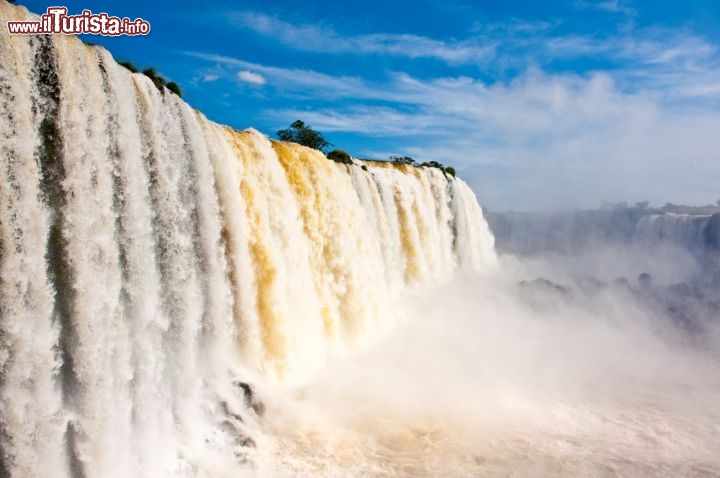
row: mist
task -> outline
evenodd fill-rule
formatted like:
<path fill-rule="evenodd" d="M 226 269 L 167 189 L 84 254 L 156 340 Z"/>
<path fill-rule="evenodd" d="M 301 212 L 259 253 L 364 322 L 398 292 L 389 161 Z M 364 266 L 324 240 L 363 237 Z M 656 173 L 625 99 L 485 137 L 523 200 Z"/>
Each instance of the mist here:
<path fill-rule="evenodd" d="M 554 216 L 485 216 L 472 188 L 449 168 L 356 159 L 331 161 L 320 151 L 215 123 L 149 75 L 117 63 L 108 51 L 68 35 L 2 35 L 0 47 L 0 321 L 0 476 L 104 477 L 357 477 L 584 476 L 720 477 L 720 207 L 648 209 L 648 203 Z M 594 179 L 607 170 L 658 191 L 679 182 L 678 195 L 713 193 L 718 165 L 705 159 L 718 140 L 716 115 L 691 112 L 624 89 L 604 73 L 530 73 L 504 84 L 440 73 L 420 80 L 404 72 L 373 80 L 256 64 L 215 54 L 190 54 L 243 70 L 232 75 L 286 101 L 280 90 L 341 102 L 371 100 L 367 133 L 391 123 L 401 137 L 424 116 L 438 135 L 421 135 L 458 157 L 458 172 L 473 172 L 473 161 L 511 146 L 510 171 L 529 185 L 572 177 Z M 505 180 L 486 190 L 472 180 L 478 191 L 501 192 L 526 203 L 544 195 L 543 187 L 514 188 Z M 0 1 L 0 16 L 18 23 L 38 19 L 24 8 Z M 589 150 L 614 158 L 593 169 L 573 160 Z M 622 154 L 601 144 L 627 130 L 633 139 Z M 673 169 L 679 150 L 698 165 L 684 176 Z M 638 151 L 648 152 L 631 169 L 618 167 Z M 574 183 L 592 201 L 597 196 L 584 180 Z M 302 100 L 304 108 L 325 115 L 323 105 Z M 202 96 L 227 99 L 221 91 L 207 87 Z M 414 122 L 392 113 L 399 104 Z M 356 35 L 351 47 L 375 38 Z"/>
<path fill-rule="evenodd" d="M 407 294 L 398 309 L 404 311 L 392 333 L 368 348 L 332 364 L 306 386 L 273 392 L 266 428 L 268 476 L 717 476 L 720 471 L 720 407 L 720 336 L 713 308 L 698 312 L 693 328 L 665 313 L 656 294 L 634 280 L 605 284 L 597 280 L 593 289 L 576 277 L 588 277 L 589 260 L 632 273 L 643 269 L 652 253 L 664 272 L 663 281 L 684 277 L 688 256 L 648 250 L 646 258 L 608 247 L 587 252 L 577 262 L 538 258 L 531 260 L 510 255 L 502 255 L 498 269 L 488 274 L 459 277 L 449 283 L 430 285 Z M 661 291 L 662 281 L 652 286 Z"/>

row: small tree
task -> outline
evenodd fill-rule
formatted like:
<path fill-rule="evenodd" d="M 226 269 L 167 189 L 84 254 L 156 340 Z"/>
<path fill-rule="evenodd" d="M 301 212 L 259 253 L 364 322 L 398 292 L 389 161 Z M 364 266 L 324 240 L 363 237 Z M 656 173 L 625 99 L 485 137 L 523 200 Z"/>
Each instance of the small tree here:
<path fill-rule="evenodd" d="M 322 134 L 312 129 L 311 127 L 300 120 L 297 120 L 291 124 L 289 128 L 279 130 L 276 134 L 278 138 L 283 141 L 287 141 L 296 143 L 325 152 L 324 149 L 332 145 L 332 144 L 325 139 Z"/>

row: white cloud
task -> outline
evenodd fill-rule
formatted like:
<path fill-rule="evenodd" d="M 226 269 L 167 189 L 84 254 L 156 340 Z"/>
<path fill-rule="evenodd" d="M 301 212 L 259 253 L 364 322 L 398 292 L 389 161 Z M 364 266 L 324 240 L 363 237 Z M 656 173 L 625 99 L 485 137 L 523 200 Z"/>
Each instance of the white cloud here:
<path fill-rule="evenodd" d="M 602 72 L 587 76 L 551 74 L 531 70 L 507 84 L 487 84 L 467 77 L 423 80 L 398 74 L 379 88 L 387 104 L 380 106 L 337 106 L 311 109 L 287 109 L 266 111 L 268 117 L 282 121 L 289 117 L 301 117 L 321 131 L 331 132 L 340 131 L 380 137 L 395 137 L 396 151 L 404 152 L 422 160 L 435 160 L 456 166 L 475 189 L 483 202 L 493 208 L 507 207 L 596 206 L 603 200 L 703 203 L 714 200 L 720 175 L 720 160 L 715 152 L 720 150 L 720 114 L 710 109 L 699 110 L 664 104 L 662 95 L 651 92 L 626 93 L 619 90 L 611 76 Z M 366 85 L 359 92 L 374 89 Z"/>
<path fill-rule="evenodd" d="M 519 34 L 524 35 L 538 34 L 544 32 L 549 32 L 559 26 L 562 22 L 558 20 L 549 21 L 543 20 L 529 21 L 517 18 L 511 18 L 507 20 L 495 22 L 475 22 L 470 31 L 480 34 L 511 36 Z"/>
<path fill-rule="evenodd" d="M 596 2 L 592 2 L 584 0 L 580 0 L 576 2 L 576 7 L 583 9 L 592 9 L 599 10 L 611 13 L 620 13 L 629 16 L 633 16 L 637 14 L 636 10 L 628 6 L 626 1 L 618 0 L 607 0 Z"/>
<path fill-rule="evenodd" d="M 372 54 L 411 58 L 434 58 L 453 66 L 473 64 L 485 67 L 512 66 L 521 68 L 558 59 L 582 58 L 591 55 L 596 58 L 625 63 L 629 61 L 647 65 L 667 66 L 686 69 L 712 58 L 717 52 L 716 47 L 703 38 L 686 30 L 657 27 L 635 28 L 626 26 L 622 31 L 591 34 L 558 34 L 556 30 L 561 22 L 539 21 L 529 22 L 518 19 L 496 22 L 476 23 L 467 33 L 459 32 L 460 38 L 443 40 L 407 33 L 377 33 L 354 35 L 343 35 L 320 23 L 297 25 L 260 12 L 245 11 L 227 14 L 235 25 L 279 42 L 295 50 L 331 54 Z M 577 7 L 627 13 L 633 11 L 618 0 L 601 2 L 578 2 Z"/>
<path fill-rule="evenodd" d="M 317 97 L 321 92 L 324 98 L 343 97 L 356 95 L 365 98 L 381 96 L 383 92 L 377 92 L 367 86 L 362 79 L 355 77 L 337 77 L 310 70 L 291 68 L 283 68 L 258 64 L 231 57 L 220 55 L 185 51 L 184 54 L 220 65 L 234 69 L 238 68 L 256 72 L 264 78 L 271 78 L 273 85 L 287 94 L 309 97 Z"/>
<path fill-rule="evenodd" d="M 470 39 L 462 41 L 443 41 L 412 34 L 400 34 L 378 33 L 350 36 L 344 36 L 322 25 L 297 25 L 257 12 L 237 12 L 229 15 L 236 25 L 249 29 L 260 35 L 271 37 L 296 50 L 327 53 L 377 54 L 411 58 L 435 58 L 451 64 L 461 64 L 478 62 L 492 57 L 494 53 L 494 45 L 477 42 Z"/>
<path fill-rule="evenodd" d="M 676 71 L 690 70 L 700 65 L 709 66 L 718 49 L 703 38 L 683 29 L 647 28 L 640 31 L 609 36 L 567 35 L 536 39 L 536 53 L 543 53 L 547 59 L 591 57 L 595 59 L 601 58 L 623 64 L 623 69 L 651 66 L 671 68 Z M 626 62 L 633 62 L 627 66 Z"/>
<path fill-rule="evenodd" d="M 245 70 L 241 70 L 236 75 L 237 79 L 243 82 L 261 86 L 266 83 L 266 79 L 260 74 L 251 71 Z"/>
<path fill-rule="evenodd" d="M 685 28 L 628 28 L 614 34 L 556 35 L 553 23 L 526 24 L 520 21 L 478 26 L 469 38 L 445 43 L 412 35 L 383 34 L 344 36 L 318 26 L 294 27 L 266 15 L 246 14 L 243 21 L 255 23 L 252 29 L 262 35 L 277 35 L 283 43 L 297 49 L 330 53 L 378 53 L 410 56 L 404 49 L 413 44 L 416 57 L 424 55 L 456 63 L 483 61 L 492 66 L 502 63 L 522 72 L 510 80 L 487 82 L 472 76 L 457 76 L 448 68 L 444 77 L 425 77 L 395 72 L 374 75 L 372 80 L 361 76 L 336 76 L 313 70 L 257 64 L 225 56 L 188 52 L 195 57 L 212 62 L 232 75 L 238 69 L 256 72 L 269 80 L 273 93 L 285 106 L 259 113 L 283 125 L 287 118 L 302 118 L 321 131 L 354 133 L 377 138 L 361 155 L 384 149 L 454 165 L 475 189 L 481 200 L 492 208 L 565 205 L 596 206 L 603 200 L 702 203 L 715 202 L 720 174 L 720 78 L 720 62 L 717 45 Z M 551 73 L 541 66 L 556 60 L 588 57 L 613 65 L 606 70 L 583 73 Z M 606 2 L 595 7 L 609 9 L 621 8 L 621 3 Z M 481 53 L 472 46 L 480 44 L 492 45 L 492 51 Z"/>
<path fill-rule="evenodd" d="M 622 11 L 625 7 L 621 6 L 620 0 L 608 0 L 601 2 L 597 3 L 596 6 L 598 9 L 605 10 L 611 12 L 618 12 Z"/>

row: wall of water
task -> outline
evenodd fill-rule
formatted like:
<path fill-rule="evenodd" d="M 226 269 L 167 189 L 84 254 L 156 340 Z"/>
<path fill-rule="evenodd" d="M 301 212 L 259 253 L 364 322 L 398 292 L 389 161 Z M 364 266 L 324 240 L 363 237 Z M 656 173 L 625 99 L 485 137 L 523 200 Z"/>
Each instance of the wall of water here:
<path fill-rule="evenodd" d="M 255 130 L 237 131 L 211 122 L 172 93 L 159 91 L 149 79 L 118 66 L 107 51 L 64 36 L 12 36 L 0 34 L 0 417 L 0 476 L 96 476 L 108 477 L 225 476 L 250 457 L 247 447 L 257 415 L 248 406 L 241 381 L 257 379 L 290 383 L 310 376 L 331 356 L 369 339 L 392 325 L 394 296 L 409 285 L 446 278 L 459 269 L 482 270 L 495 265 L 493 239 L 474 195 L 465 183 L 434 169 L 373 163 L 346 165 L 330 162 L 319 152 L 293 144 L 272 141 Z M 27 11 L 0 1 L 1 21 L 28 19 Z"/>

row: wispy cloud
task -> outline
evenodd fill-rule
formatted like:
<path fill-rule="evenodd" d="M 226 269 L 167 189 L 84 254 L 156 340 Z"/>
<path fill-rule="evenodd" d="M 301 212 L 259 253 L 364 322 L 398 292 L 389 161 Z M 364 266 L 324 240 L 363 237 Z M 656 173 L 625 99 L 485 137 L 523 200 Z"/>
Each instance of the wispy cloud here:
<path fill-rule="evenodd" d="M 255 72 L 265 78 L 271 79 L 274 87 L 297 97 L 311 97 L 317 99 L 327 99 L 356 96 L 366 98 L 377 97 L 383 94 L 371 88 L 359 77 L 334 76 L 311 70 L 294 68 L 284 68 L 258 64 L 227 56 L 197 52 L 181 52 L 187 55 L 210 62 L 230 70 L 231 75 L 237 76 L 239 71 L 250 71 Z"/>
<path fill-rule="evenodd" d="M 523 68 L 533 65 L 550 63 L 559 59 L 574 59 L 586 57 L 625 64 L 631 62 L 689 68 L 716 55 L 716 47 L 703 38 L 687 30 L 656 27 L 633 28 L 594 34 L 558 33 L 559 21 L 526 21 L 514 18 L 505 21 L 477 23 L 466 32 L 458 31 L 458 39 L 440 40 L 408 33 L 399 34 L 378 32 L 358 35 L 344 35 L 320 23 L 293 24 L 261 12 L 244 11 L 227 14 L 234 25 L 279 42 L 292 50 L 330 54 L 367 55 L 383 55 L 415 59 L 430 58 L 440 60 L 452 66 L 473 65 L 492 68 L 500 65 Z M 631 12 L 628 6 L 618 0 L 601 2 L 577 2 L 578 7 L 617 12 Z"/>
<path fill-rule="evenodd" d="M 712 66 L 716 61 L 717 48 L 704 39 L 684 31 L 658 29 L 645 31 L 642 36 L 633 35 L 606 37 L 597 37 L 573 35 L 558 36 L 539 42 L 538 50 L 549 60 L 567 58 L 589 58 L 614 62 L 615 69 L 634 70 L 644 67 L 666 68 L 666 72 L 695 71 Z"/>
<path fill-rule="evenodd" d="M 486 22 L 475 22 L 469 30 L 473 34 L 496 35 L 501 36 L 532 35 L 550 32 L 563 23 L 559 20 L 538 20 L 530 21 L 517 18 L 510 18 L 504 21 Z"/>
<path fill-rule="evenodd" d="M 241 70 L 236 75 L 238 80 L 242 82 L 248 83 L 260 86 L 266 84 L 266 79 L 261 74 L 246 70 Z"/>
<path fill-rule="evenodd" d="M 321 131 L 354 133 L 368 137 L 393 138 L 395 153 L 406 153 L 423 160 L 435 160 L 456 165 L 487 205 L 509 207 L 563 205 L 582 195 L 585 205 L 597 205 L 601 200 L 702 201 L 715 192 L 720 172 L 720 162 L 708 158 L 708 151 L 720 151 L 720 115 L 710 108 L 697 108 L 666 101 L 664 90 L 623 91 L 610 73 L 560 74 L 531 69 L 508 82 L 489 83 L 465 76 L 424 79 L 402 73 L 394 73 L 378 83 L 355 77 L 334 77 L 317 72 L 254 64 L 233 58 L 194 53 L 195 57 L 230 67 L 257 72 L 267 77 L 278 95 L 302 100 L 296 106 L 266 109 L 261 115 L 283 125 L 290 118 L 301 118 Z M 698 93 L 720 95 L 710 84 Z M 355 153 L 370 156 L 375 149 L 369 148 Z"/>
<path fill-rule="evenodd" d="M 213 65 L 213 73 L 231 79 L 251 73 L 265 79 L 264 94 L 273 100 L 256 115 L 268 124 L 283 126 L 289 119 L 301 118 L 323 132 L 368 138 L 369 147 L 352 151 L 360 156 L 386 151 L 455 165 L 489 207 L 575 205 L 596 205 L 603 200 L 702 202 L 716 195 L 720 164 L 711 152 L 720 150 L 720 61 L 717 44 L 685 27 L 635 26 L 633 22 L 600 32 L 577 32 L 556 21 L 528 22 L 518 19 L 475 25 L 454 39 L 439 40 L 417 35 L 392 33 L 342 34 L 320 23 L 292 24 L 260 12 L 241 12 L 232 17 L 238 27 L 277 41 L 289 50 L 331 55 L 372 55 L 403 58 L 396 70 L 372 71 L 342 69 L 353 74 L 328 74 L 317 61 L 314 69 L 265 64 L 228 56 L 197 52 L 185 53 Z M 622 1 L 579 3 L 578 7 L 632 15 L 632 10 Z M 414 68 L 410 58 L 433 58 L 446 64 L 429 75 L 427 68 Z M 596 66 L 570 71 L 567 62 L 578 59 Z M 494 75 L 487 73 L 505 69 L 513 73 Z"/>
<path fill-rule="evenodd" d="M 590 9 L 599 10 L 611 13 L 620 13 L 629 16 L 633 16 L 637 14 L 637 11 L 629 6 L 627 1 L 619 0 L 588 1 L 585 0 L 580 0 L 576 2 L 576 7 L 583 9 Z"/>
<path fill-rule="evenodd" d="M 412 34 L 400 34 L 378 33 L 349 36 L 343 36 L 332 29 L 319 24 L 296 25 L 259 12 L 236 12 L 229 15 L 235 25 L 253 31 L 258 34 L 276 39 L 285 45 L 297 50 L 310 52 L 331 53 L 374 54 L 413 58 L 434 58 L 453 64 L 475 63 L 493 56 L 494 50 L 493 45 L 476 43 L 471 40 L 455 41 L 443 41 Z"/>

